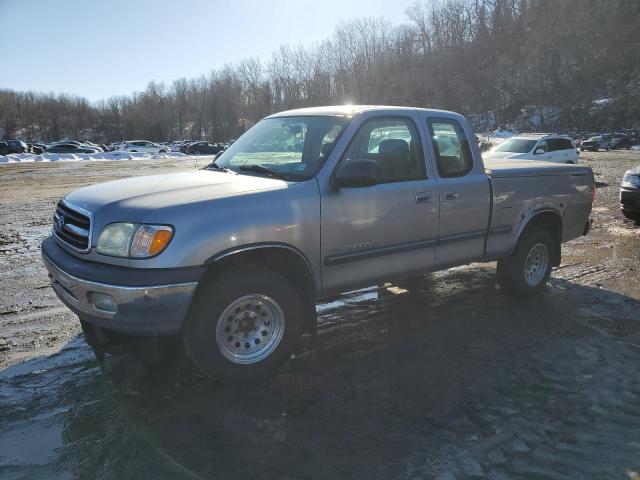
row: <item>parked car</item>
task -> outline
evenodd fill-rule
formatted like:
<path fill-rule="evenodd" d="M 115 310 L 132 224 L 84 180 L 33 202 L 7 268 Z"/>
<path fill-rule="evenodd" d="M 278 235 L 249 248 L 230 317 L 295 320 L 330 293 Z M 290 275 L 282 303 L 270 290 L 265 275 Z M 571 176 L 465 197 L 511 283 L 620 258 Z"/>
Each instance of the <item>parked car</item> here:
<path fill-rule="evenodd" d="M 0 143 L 0 155 L 17 154 L 24 153 L 28 153 L 29 150 L 27 145 L 25 142 L 18 140 L 6 140 Z"/>
<path fill-rule="evenodd" d="M 71 154 L 79 153 L 88 154 L 103 153 L 101 149 L 97 147 L 93 147 L 85 145 L 78 145 L 74 143 L 58 143 L 50 145 L 47 149 L 47 153 L 73 153 Z"/>
<path fill-rule="evenodd" d="M 40 154 L 44 153 L 47 149 L 47 145 L 40 143 L 29 143 L 28 146 L 29 152 L 35 154 Z"/>
<path fill-rule="evenodd" d="M 180 147 L 186 143 L 190 143 L 190 141 L 186 141 L 182 140 L 184 141 L 176 141 L 171 143 L 170 147 L 171 151 L 178 152 L 180 152 Z"/>
<path fill-rule="evenodd" d="M 581 147 L 580 146 L 581 151 L 593 151 L 597 152 L 603 149 L 607 151 L 611 149 L 611 143 L 612 137 L 609 135 L 599 135 L 590 137 L 582 142 Z"/>
<path fill-rule="evenodd" d="M 526 134 L 509 138 L 494 148 L 483 154 L 483 158 L 490 160 L 506 159 L 509 160 L 541 160 L 558 163 L 563 163 L 574 164 L 578 163 L 578 152 L 574 143 L 569 137 L 563 136 L 544 134 Z"/>
<path fill-rule="evenodd" d="M 168 147 L 152 142 L 144 140 L 136 140 L 132 141 L 128 141 L 124 142 L 119 148 L 120 151 L 132 152 L 157 153 L 165 153 L 168 151 Z"/>
<path fill-rule="evenodd" d="M 83 145 L 83 143 L 79 141 L 69 140 L 61 140 L 59 141 L 53 142 L 49 145 L 51 146 L 61 144 L 73 144 L 79 146 Z"/>
<path fill-rule="evenodd" d="M 621 210 L 624 216 L 629 219 L 640 222 L 640 165 L 626 172 L 623 178 L 620 191 L 620 198 Z"/>
<path fill-rule="evenodd" d="M 211 144 L 207 142 L 196 142 L 189 144 L 185 150 L 185 153 L 198 155 L 205 154 L 216 154 L 223 150 L 223 147 L 219 144 Z"/>
<path fill-rule="evenodd" d="M 630 149 L 633 144 L 630 138 L 625 134 L 614 134 L 611 138 L 611 144 L 610 148 L 613 150 L 618 149 Z"/>
<path fill-rule="evenodd" d="M 186 154 L 187 150 L 187 148 L 195 141 L 185 141 L 179 145 L 178 150 L 179 152 L 184 153 Z"/>
<path fill-rule="evenodd" d="M 87 340 L 98 352 L 120 335 L 153 336 L 180 334 L 189 355 L 211 378 L 232 382 L 256 380 L 272 372 L 293 353 L 302 332 L 316 332 L 315 302 L 348 290 L 472 262 L 497 260 L 497 279 L 505 294 L 533 297 L 544 289 L 553 266 L 561 264 L 561 243 L 587 234 L 595 186 L 591 167 L 544 162 L 500 161 L 483 162 L 469 123 L 462 115 L 437 110 L 362 106 L 304 108 L 275 114 L 257 123 L 206 169 L 151 177 L 128 178 L 77 190 L 60 200 L 54 218 L 53 235 L 42 242 L 43 261 L 51 276 L 53 289 L 63 302 L 80 317 Z M 433 137 L 448 138 L 447 155 Z M 257 145 L 271 144 L 270 151 L 258 151 Z M 302 141 L 303 149 L 290 150 Z"/>

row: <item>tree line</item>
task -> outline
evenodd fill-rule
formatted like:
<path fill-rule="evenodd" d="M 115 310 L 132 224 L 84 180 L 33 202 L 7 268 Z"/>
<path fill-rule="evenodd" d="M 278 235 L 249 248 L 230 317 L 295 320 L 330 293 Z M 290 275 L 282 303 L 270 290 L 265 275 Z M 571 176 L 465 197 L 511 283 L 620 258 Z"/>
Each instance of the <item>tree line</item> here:
<path fill-rule="evenodd" d="M 560 113 L 551 120 L 543 118 L 542 127 L 562 129 L 611 129 L 639 124 L 640 103 L 640 3 L 636 0 L 435 0 L 417 3 L 406 11 L 406 22 L 396 26 L 382 18 L 365 18 L 339 24 L 330 39 L 308 46 L 281 46 L 267 62 L 251 57 L 194 79 L 178 79 L 169 84 L 151 82 L 144 91 L 92 103 L 79 96 L 0 90 L 0 126 L 11 136 L 49 141 L 67 137 L 103 142 L 135 138 L 154 140 L 197 139 L 224 141 L 235 137 L 269 113 L 297 107 L 350 103 L 407 105 L 448 109 L 470 115 L 478 121 L 478 128 L 491 128 L 516 122 L 526 110 L 555 106 Z"/>

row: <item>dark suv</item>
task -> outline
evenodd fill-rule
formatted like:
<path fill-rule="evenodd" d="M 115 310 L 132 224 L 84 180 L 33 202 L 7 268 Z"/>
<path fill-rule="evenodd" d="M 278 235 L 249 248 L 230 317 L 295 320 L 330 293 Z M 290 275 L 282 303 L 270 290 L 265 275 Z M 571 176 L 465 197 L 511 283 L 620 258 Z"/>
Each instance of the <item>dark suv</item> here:
<path fill-rule="evenodd" d="M 620 191 L 620 198 L 621 210 L 624 216 L 629 219 L 640 222 L 640 165 L 627 171 L 623 178 Z"/>
<path fill-rule="evenodd" d="M 195 142 L 188 145 L 185 150 L 185 153 L 190 154 L 194 154 L 198 155 L 203 154 L 216 154 L 224 149 L 221 145 L 217 144 L 211 144 L 205 141 L 206 142 Z"/>
<path fill-rule="evenodd" d="M 625 134 L 613 134 L 611 141 L 611 149 L 630 149 L 632 145 L 631 139 Z"/>
<path fill-rule="evenodd" d="M 27 153 L 28 149 L 27 145 L 23 141 L 17 140 L 7 140 L 0 143 L 0 155 L 14 154 L 19 153 Z"/>

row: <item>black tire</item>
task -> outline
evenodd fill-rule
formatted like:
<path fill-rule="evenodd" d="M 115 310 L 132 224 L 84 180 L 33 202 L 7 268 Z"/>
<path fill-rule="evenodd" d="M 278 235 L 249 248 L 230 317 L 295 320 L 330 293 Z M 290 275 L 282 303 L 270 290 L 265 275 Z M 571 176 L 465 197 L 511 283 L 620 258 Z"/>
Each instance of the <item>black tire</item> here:
<path fill-rule="evenodd" d="M 640 213 L 638 212 L 633 212 L 625 210 L 622 210 L 622 214 L 628 219 L 636 222 L 640 222 Z"/>
<path fill-rule="evenodd" d="M 524 232 L 511 256 L 498 261 L 497 268 L 497 279 L 501 289 L 505 294 L 518 297 L 527 297 L 536 295 L 543 291 L 551 273 L 554 254 L 558 249 L 557 241 L 546 230 L 533 226 Z M 528 282 L 526 276 L 527 259 L 530 253 L 537 245 L 543 245 L 546 250 L 546 259 L 541 266 L 537 268 L 535 278 L 533 283 Z"/>
<path fill-rule="evenodd" d="M 157 153 L 164 154 L 167 152 L 165 150 L 161 150 Z"/>
<path fill-rule="evenodd" d="M 183 334 L 183 339 L 186 351 L 198 367 L 212 379 L 226 383 L 241 383 L 263 379 L 275 372 L 293 353 L 302 335 L 304 312 L 301 297 L 292 284 L 275 271 L 256 265 L 243 265 L 228 268 L 204 282 L 200 288 L 192 306 Z M 230 321 L 231 317 L 222 318 L 222 315 L 231 304 L 248 295 L 263 295 L 274 301 L 281 310 L 283 330 L 282 337 L 267 356 L 254 363 L 237 363 L 227 358 L 216 341 L 219 322 L 231 321 L 230 325 L 233 329 L 237 318 Z M 233 339 L 234 345 L 241 345 L 244 340 Z M 258 330 L 254 322 L 248 329 Z M 236 331 L 228 333 L 241 336 L 242 332 Z M 223 322 L 221 328 L 227 328 Z M 250 343 L 246 342 L 240 348 Z"/>

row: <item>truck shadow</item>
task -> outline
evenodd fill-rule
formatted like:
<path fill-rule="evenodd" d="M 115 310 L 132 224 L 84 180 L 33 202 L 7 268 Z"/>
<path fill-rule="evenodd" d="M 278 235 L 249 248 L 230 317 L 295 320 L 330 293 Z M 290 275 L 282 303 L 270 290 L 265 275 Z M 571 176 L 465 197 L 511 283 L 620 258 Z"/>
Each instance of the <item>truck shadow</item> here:
<path fill-rule="evenodd" d="M 329 305 L 319 305 L 319 336 L 272 378 L 252 385 L 222 386 L 207 381 L 191 368 L 174 362 L 150 375 L 134 358 L 123 356 L 101 370 L 80 338 L 71 342 L 59 354 L 16 365 L 0 372 L 3 431 L 0 435 L 1 469 L 9 478 L 45 476 L 69 472 L 76 478 L 285 478 L 428 478 L 445 470 L 461 478 L 475 474 L 526 477 L 562 472 L 565 477 L 621 475 L 638 468 L 637 433 L 640 423 L 640 387 L 637 363 L 640 358 L 640 325 L 637 314 L 640 300 L 554 278 L 544 296 L 528 302 L 507 299 L 496 289 L 492 269 L 473 267 L 438 273 L 401 286 L 390 285 L 346 294 Z M 564 453 L 557 444 L 569 445 Z"/>

